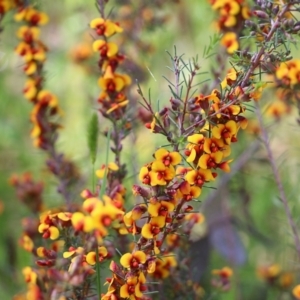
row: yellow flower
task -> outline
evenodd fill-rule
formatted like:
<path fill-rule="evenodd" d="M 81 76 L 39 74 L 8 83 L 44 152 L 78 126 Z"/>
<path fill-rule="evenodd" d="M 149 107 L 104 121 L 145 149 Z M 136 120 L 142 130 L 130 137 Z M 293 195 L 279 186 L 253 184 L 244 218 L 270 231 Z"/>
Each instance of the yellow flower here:
<path fill-rule="evenodd" d="M 93 252 L 89 252 L 86 256 L 86 262 L 91 265 L 95 265 L 97 260 L 96 253 L 97 252 L 91 251 Z M 108 253 L 107 249 L 103 246 L 99 247 L 98 248 L 98 261 L 101 262 L 103 261 L 108 254 Z"/>
<path fill-rule="evenodd" d="M 95 30 L 98 35 L 103 35 L 107 37 L 109 37 L 116 33 L 122 32 L 123 30 L 119 25 L 109 20 L 105 20 L 102 18 L 95 18 L 97 19 L 93 19 L 90 23 L 90 27 Z"/>
<path fill-rule="evenodd" d="M 170 165 L 174 165 L 172 166 L 178 165 L 181 161 L 181 157 L 179 153 L 177 152 L 170 152 L 163 148 L 161 148 L 157 150 L 154 155 L 157 161 L 162 161 L 167 168 Z"/>
<path fill-rule="evenodd" d="M 125 268 L 131 269 L 135 269 L 139 267 L 140 264 L 144 264 L 146 261 L 146 254 L 142 251 L 137 251 L 133 253 L 127 253 L 122 256 L 120 260 L 121 265 Z"/>
<path fill-rule="evenodd" d="M 221 39 L 220 43 L 226 48 L 228 53 L 231 54 L 235 52 L 239 48 L 239 44 L 237 39 L 237 35 L 233 32 L 227 32 L 229 33 L 225 33 L 223 37 Z"/>

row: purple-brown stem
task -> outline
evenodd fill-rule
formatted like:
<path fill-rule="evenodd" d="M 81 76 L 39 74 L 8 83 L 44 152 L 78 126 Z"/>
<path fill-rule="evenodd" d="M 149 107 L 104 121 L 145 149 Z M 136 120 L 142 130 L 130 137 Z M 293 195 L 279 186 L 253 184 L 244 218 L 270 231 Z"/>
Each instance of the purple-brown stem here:
<path fill-rule="evenodd" d="M 269 136 L 267 131 L 264 126 L 263 122 L 263 118 L 261 113 L 260 108 L 257 102 L 255 102 L 257 119 L 258 119 L 261 131 L 261 137 L 267 151 L 268 158 L 270 162 L 273 173 L 277 187 L 278 187 L 280 198 L 284 206 L 285 211 L 288 221 L 290 227 L 291 227 L 296 248 L 299 259 L 300 259 L 300 241 L 296 225 L 293 219 L 286 195 L 284 189 L 280 175 L 277 167 L 275 161 L 269 141 Z"/>

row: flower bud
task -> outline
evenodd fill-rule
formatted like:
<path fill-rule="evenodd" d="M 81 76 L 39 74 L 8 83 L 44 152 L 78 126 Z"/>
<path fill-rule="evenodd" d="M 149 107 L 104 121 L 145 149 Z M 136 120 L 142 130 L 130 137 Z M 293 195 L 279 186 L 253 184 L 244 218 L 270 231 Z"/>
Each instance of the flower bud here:
<path fill-rule="evenodd" d="M 179 108 L 181 104 L 181 102 L 177 99 L 171 98 L 170 100 L 172 109 L 175 111 L 177 111 Z"/>
<path fill-rule="evenodd" d="M 259 10 L 256 10 L 252 12 L 254 15 L 261 19 L 268 19 L 269 17 L 269 15 L 263 11 Z"/>

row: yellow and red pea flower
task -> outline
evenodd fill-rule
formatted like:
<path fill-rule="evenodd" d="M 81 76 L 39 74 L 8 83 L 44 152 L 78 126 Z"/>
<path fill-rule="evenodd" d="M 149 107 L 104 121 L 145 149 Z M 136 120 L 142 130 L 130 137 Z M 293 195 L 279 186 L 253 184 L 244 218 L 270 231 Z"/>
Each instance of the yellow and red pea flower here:
<path fill-rule="evenodd" d="M 1 0 L 0 3 L 0 15 L 2 15 L 14 7 L 14 6 L 11 0 Z"/>
<path fill-rule="evenodd" d="M 146 290 L 146 285 L 145 287 L 146 280 L 145 276 L 142 271 L 141 273 L 140 271 L 138 278 L 137 276 L 128 276 L 128 278 L 126 278 L 126 283 L 120 287 L 120 294 L 121 298 L 123 298 L 133 300 L 137 300 L 144 296 L 142 292 Z"/>
<path fill-rule="evenodd" d="M 33 248 L 34 250 L 34 245 L 33 241 L 27 234 L 23 234 L 21 238 L 19 240 L 19 244 L 25 251 L 32 252 Z"/>
<path fill-rule="evenodd" d="M 95 265 L 97 261 L 97 256 L 96 252 L 92 251 L 88 253 L 87 252 L 86 259 L 85 257 L 87 263 L 90 265 Z M 107 247 L 102 246 L 98 247 L 98 260 L 99 262 L 103 262 L 106 257 L 107 257 L 108 253 L 108 252 L 106 248 Z"/>
<path fill-rule="evenodd" d="M 173 166 L 171 165 L 168 167 L 165 166 L 163 162 L 159 161 L 154 161 L 151 166 L 151 170 L 149 173 L 150 178 L 150 182 L 151 186 L 161 185 L 165 185 L 172 180 L 175 176 L 175 170 Z"/>
<path fill-rule="evenodd" d="M 230 120 L 224 124 L 217 124 L 217 125 L 213 127 L 212 132 L 213 137 L 217 138 L 218 139 L 223 139 L 224 143 L 228 145 L 230 145 L 232 140 L 231 140 L 233 136 L 237 133 L 237 125 L 235 121 L 231 120 Z"/>
<path fill-rule="evenodd" d="M 232 32 L 226 32 L 222 38 L 221 38 L 220 42 L 222 46 L 224 46 L 229 54 L 233 54 L 237 49 L 238 51 L 239 45 L 238 38 L 236 33 Z"/>
<path fill-rule="evenodd" d="M 294 59 L 280 64 L 276 71 L 276 78 L 281 81 L 284 85 L 293 86 L 300 83 L 300 59 Z"/>
<path fill-rule="evenodd" d="M 165 279 L 165 278 L 169 277 L 172 268 L 173 268 L 177 266 L 177 262 L 175 257 L 174 254 L 170 253 L 168 253 L 168 256 L 165 256 L 160 259 L 156 259 L 156 265 L 155 270 L 151 275 L 156 278 Z"/>
<path fill-rule="evenodd" d="M 93 29 L 95 29 L 96 33 L 101 36 L 102 35 L 109 37 L 115 34 L 115 33 L 119 33 L 123 31 L 123 29 L 117 24 L 107 19 L 108 20 L 104 20 L 103 18 L 95 18 L 97 19 L 93 19 L 90 23 L 90 27 Z"/>
<path fill-rule="evenodd" d="M 144 264 L 145 263 L 147 258 L 145 253 L 142 251 L 137 251 L 133 253 L 126 253 L 120 258 L 120 262 L 123 267 L 127 269 L 135 269 L 139 268 L 140 264 Z"/>
<path fill-rule="evenodd" d="M 164 216 L 166 217 L 168 214 L 174 210 L 175 206 L 173 203 L 165 201 L 158 201 L 154 203 L 152 203 L 150 202 L 148 206 L 148 213 L 149 213 L 151 217 Z"/>
<path fill-rule="evenodd" d="M 187 182 L 189 181 L 183 181 L 180 185 L 179 190 L 177 190 L 177 193 L 179 193 L 181 198 L 188 202 L 199 197 L 201 193 L 201 189 L 200 187 L 195 185 L 193 186 L 192 186 Z"/>
<path fill-rule="evenodd" d="M 114 73 L 114 77 L 112 78 L 108 78 L 100 77 L 98 81 L 98 83 L 102 90 L 106 92 L 111 93 L 119 92 L 127 86 L 131 84 L 131 78 L 127 75 L 126 74 L 122 74 Z"/>
<path fill-rule="evenodd" d="M 27 283 L 31 283 L 35 284 L 37 280 L 37 273 L 30 267 L 25 267 L 25 269 L 24 267 L 22 271 L 24 278 L 25 282 Z"/>
<path fill-rule="evenodd" d="M 95 173 L 97 177 L 101 179 L 104 178 L 106 172 L 108 174 L 109 171 L 118 171 L 119 169 L 118 165 L 116 163 L 112 162 L 110 162 L 106 167 L 104 163 L 101 168 L 97 170 L 96 171 Z"/>
<path fill-rule="evenodd" d="M 187 150 L 186 149 L 185 154 L 189 157 L 185 160 L 188 162 L 195 162 L 199 156 L 203 153 L 203 148 L 205 140 L 205 136 L 202 134 L 193 134 L 187 138 L 187 141 L 190 143 L 186 146 Z"/>
<path fill-rule="evenodd" d="M 26 43 L 28 44 L 32 44 L 34 42 L 38 41 L 40 34 L 40 29 L 37 27 L 32 27 L 26 26 L 24 25 L 19 28 L 16 34 L 18 38 L 22 40 Z"/>
<path fill-rule="evenodd" d="M 167 167 L 171 165 L 175 166 L 176 165 L 180 164 L 181 160 L 182 159 L 180 154 L 177 152 L 170 152 L 167 150 L 163 148 L 159 148 L 154 154 L 155 159 L 164 163 L 165 166 Z"/>
<path fill-rule="evenodd" d="M 83 231 L 84 232 L 90 232 L 95 228 L 93 219 L 91 216 L 87 216 L 80 212 L 77 212 L 73 213 L 71 221 L 74 229 L 75 229 L 75 232 Z"/>
<path fill-rule="evenodd" d="M 215 178 L 211 170 L 209 169 L 205 169 L 197 168 L 196 170 L 192 170 L 188 172 L 187 173 L 185 177 L 185 178 L 189 184 L 198 186 L 201 188 L 204 184 L 205 182 L 209 182 L 215 180 Z"/>
<path fill-rule="evenodd" d="M 47 14 L 43 12 L 41 12 L 35 9 L 30 6 L 25 6 L 27 7 L 21 7 L 18 11 L 14 16 L 15 21 L 19 22 L 21 21 L 25 21 L 29 23 L 30 23 L 31 26 L 41 26 L 47 24 L 49 20 L 49 18 Z"/>
<path fill-rule="evenodd" d="M 38 91 L 36 86 L 37 84 L 36 80 L 29 78 L 28 80 L 27 78 L 25 85 L 23 89 L 23 93 L 25 98 L 32 101 L 36 96 Z"/>
<path fill-rule="evenodd" d="M 165 216 L 159 216 L 151 218 L 150 222 L 143 225 L 141 233 L 142 236 L 147 239 L 152 239 L 160 233 L 162 228 L 165 226 Z"/>
<path fill-rule="evenodd" d="M 98 52 L 100 53 L 100 57 L 105 58 L 110 58 L 114 56 L 118 53 L 118 46 L 114 43 L 107 42 L 103 40 L 96 40 L 93 44 L 93 50 L 94 52 Z"/>

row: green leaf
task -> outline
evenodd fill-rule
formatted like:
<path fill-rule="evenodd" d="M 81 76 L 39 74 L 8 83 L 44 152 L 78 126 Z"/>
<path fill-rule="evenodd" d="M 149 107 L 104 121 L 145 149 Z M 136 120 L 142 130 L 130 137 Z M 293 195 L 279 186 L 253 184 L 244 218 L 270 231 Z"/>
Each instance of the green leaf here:
<path fill-rule="evenodd" d="M 96 113 L 95 112 L 92 116 L 90 121 L 88 125 L 88 131 L 87 135 L 88 139 L 88 145 L 90 153 L 91 161 L 92 159 L 92 164 L 94 164 L 96 160 L 97 154 L 98 140 L 99 128 L 98 121 L 98 117 Z"/>

